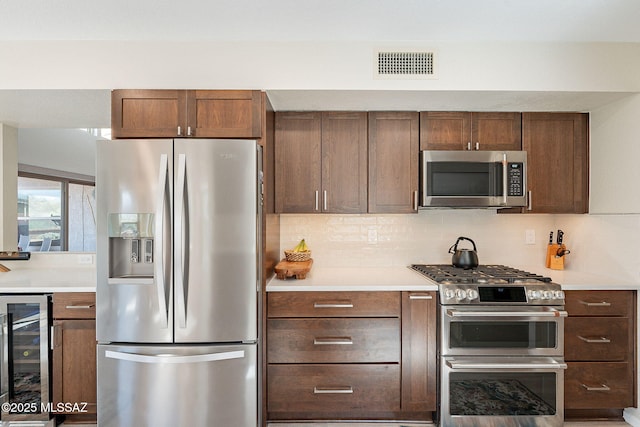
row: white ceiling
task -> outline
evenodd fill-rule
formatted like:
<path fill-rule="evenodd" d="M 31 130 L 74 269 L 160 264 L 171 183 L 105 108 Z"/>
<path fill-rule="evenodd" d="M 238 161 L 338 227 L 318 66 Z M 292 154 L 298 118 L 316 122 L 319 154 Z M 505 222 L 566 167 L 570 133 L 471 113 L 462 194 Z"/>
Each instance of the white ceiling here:
<path fill-rule="evenodd" d="M 98 1 L 76 0 L 0 0 L 0 41 L 35 40 L 162 40 L 316 41 L 453 41 L 629 42 L 640 43 L 640 0 L 274 0 L 118 0 Z M 110 118 L 109 90 L 0 90 L 0 121 L 22 127 L 109 127 Z M 549 94 L 517 93 L 484 93 L 482 100 L 474 98 L 472 93 L 434 93 L 427 101 L 416 92 L 401 92 L 407 103 L 407 109 L 452 108 L 473 108 L 475 102 L 487 109 L 503 110 L 527 102 L 532 110 L 573 109 L 584 110 L 624 96 L 616 93 L 600 94 L 561 93 Z M 387 99 L 399 96 L 398 92 L 387 91 L 366 93 L 334 92 L 272 91 L 270 97 L 276 109 L 332 108 L 332 104 L 359 108 L 365 102 L 373 109 L 383 109 Z"/>
<path fill-rule="evenodd" d="M 600 41 L 623 42 L 640 42 L 640 3 L 636 0 L 300 0 L 120 0 L 98 1 L 76 0 L 1 0 L 0 5 L 0 40 L 314 40 L 356 40 L 511 41 L 564 41 L 585 42 Z"/>

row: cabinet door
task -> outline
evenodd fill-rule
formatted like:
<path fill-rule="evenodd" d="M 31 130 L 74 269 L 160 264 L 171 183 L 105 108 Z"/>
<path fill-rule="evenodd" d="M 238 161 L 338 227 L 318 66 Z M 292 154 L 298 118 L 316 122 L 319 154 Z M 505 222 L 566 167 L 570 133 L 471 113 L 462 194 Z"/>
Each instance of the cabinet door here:
<path fill-rule="evenodd" d="M 528 153 L 528 185 L 530 193 L 530 213 L 587 213 L 588 206 L 588 115 L 577 113 L 523 113 L 523 149 Z"/>
<path fill-rule="evenodd" d="M 261 92 L 244 90 L 192 90 L 187 92 L 187 105 L 188 119 L 187 136 L 203 137 L 244 138 L 261 138 Z"/>
<path fill-rule="evenodd" d="M 321 113 L 317 112 L 285 112 L 276 114 L 275 145 L 275 189 L 276 213 L 309 213 L 318 212 L 320 208 L 321 168 Z"/>
<path fill-rule="evenodd" d="M 471 114 L 467 112 L 420 112 L 420 150 L 466 150 L 471 140 Z"/>
<path fill-rule="evenodd" d="M 402 292 L 402 373 L 401 407 L 403 413 L 431 411 L 436 411 L 436 371 L 437 367 L 436 344 L 436 294 L 432 292 Z"/>
<path fill-rule="evenodd" d="M 408 213 L 417 212 L 419 132 L 419 117 L 417 112 L 371 112 L 368 117 L 369 133 L 369 183 L 368 192 L 369 196 L 368 213 Z"/>
<path fill-rule="evenodd" d="M 521 120 L 521 113 L 509 112 L 474 112 L 472 115 L 472 130 L 471 135 L 472 149 L 485 150 L 507 150 L 518 151 L 522 149 Z"/>
<path fill-rule="evenodd" d="M 178 90 L 113 90 L 112 95 L 112 138 L 141 138 L 172 137 L 186 135 L 186 91 Z"/>
<path fill-rule="evenodd" d="M 367 213 L 367 112 L 322 112 L 322 211 L 328 213 Z"/>
<path fill-rule="evenodd" d="M 52 323 L 54 327 L 53 340 L 53 403 L 75 403 L 88 402 L 87 408 L 88 414 L 96 414 L 96 390 L 96 320 L 56 320 Z M 72 414 L 79 415 L 77 409 Z"/>

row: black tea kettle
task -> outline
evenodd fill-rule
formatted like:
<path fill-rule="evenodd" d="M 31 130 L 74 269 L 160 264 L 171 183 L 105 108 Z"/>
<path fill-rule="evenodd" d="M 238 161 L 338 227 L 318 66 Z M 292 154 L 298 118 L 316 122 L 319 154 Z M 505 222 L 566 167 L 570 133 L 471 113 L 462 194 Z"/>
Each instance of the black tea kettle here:
<path fill-rule="evenodd" d="M 452 264 L 454 267 L 466 269 L 472 269 L 478 267 L 479 264 L 475 242 L 467 237 L 459 237 L 454 245 L 449 248 L 449 253 L 453 254 L 452 259 Z M 472 243 L 473 247 L 473 250 L 469 249 L 458 249 L 458 245 L 461 240 L 466 240 Z"/>

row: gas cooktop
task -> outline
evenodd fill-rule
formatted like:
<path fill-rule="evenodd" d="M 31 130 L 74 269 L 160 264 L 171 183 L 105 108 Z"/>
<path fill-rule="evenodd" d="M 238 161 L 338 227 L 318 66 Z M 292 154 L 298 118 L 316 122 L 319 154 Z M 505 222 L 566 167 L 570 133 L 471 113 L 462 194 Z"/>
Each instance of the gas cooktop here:
<path fill-rule="evenodd" d="M 439 285 L 439 300 L 442 305 L 458 305 L 463 304 L 486 305 L 564 305 L 564 294 L 560 285 L 552 282 L 551 278 L 502 265 L 482 265 L 473 269 L 458 268 L 451 265 L 441 264 L 430 265 L 414 264 L 409 267 Z"/>
<path fill-rule="evenodd" d="M 502 265 L 481 265 L 473 269 L 464 269 L 445 264 L 413 264 L 409 267 L 439 284 L 499 284 L 531 282 L 537 281 L 542 282 L 551 282 L 551 278 Z"/>

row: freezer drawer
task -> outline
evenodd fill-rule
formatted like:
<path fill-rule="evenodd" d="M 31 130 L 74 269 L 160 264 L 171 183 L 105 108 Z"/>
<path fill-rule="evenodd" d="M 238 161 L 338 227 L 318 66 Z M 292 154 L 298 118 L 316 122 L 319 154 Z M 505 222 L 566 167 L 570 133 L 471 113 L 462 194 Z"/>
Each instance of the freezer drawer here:
<path fill-rule="evenodd" d="M 199 427 L 255 427 L 258 423 L 257 378 L 257 344 L 229 346 L 215 345 L 193 346 L 142 346 L 98 345 L 98 424 L 102 427 L 136 427 L 143 426 L 166 427 L 184 426 Z"/>

